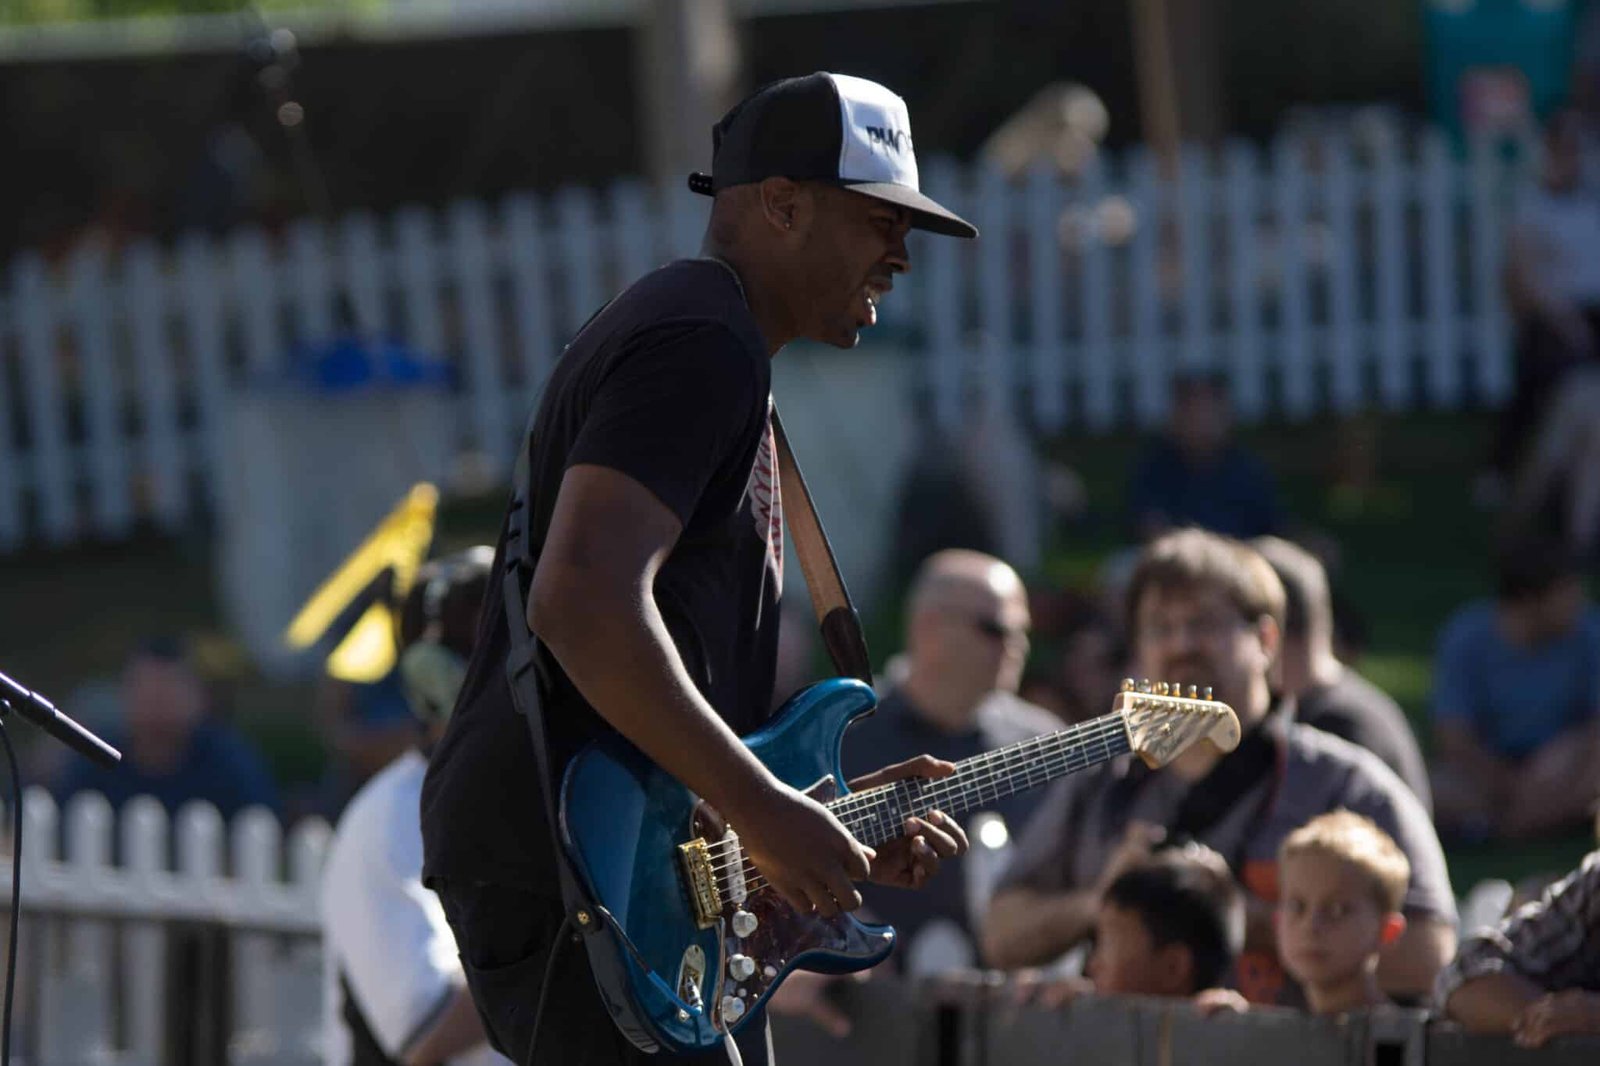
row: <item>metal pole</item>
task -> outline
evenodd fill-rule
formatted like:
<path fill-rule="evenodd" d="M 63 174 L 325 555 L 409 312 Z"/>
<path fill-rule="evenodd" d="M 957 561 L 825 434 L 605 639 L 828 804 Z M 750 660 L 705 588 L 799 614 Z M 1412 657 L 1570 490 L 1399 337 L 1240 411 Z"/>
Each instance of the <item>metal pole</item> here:
<path fill-rule="evenodd" d="M 690 170 L 709 170 L 711 150 L 710 128 L 738 98 L 741 56 L 730 0 L 648 0 L 639 29 L 637 56 L 640 113 L 645 136 L 647 174 L 658 187 L 681 183 Z"/>

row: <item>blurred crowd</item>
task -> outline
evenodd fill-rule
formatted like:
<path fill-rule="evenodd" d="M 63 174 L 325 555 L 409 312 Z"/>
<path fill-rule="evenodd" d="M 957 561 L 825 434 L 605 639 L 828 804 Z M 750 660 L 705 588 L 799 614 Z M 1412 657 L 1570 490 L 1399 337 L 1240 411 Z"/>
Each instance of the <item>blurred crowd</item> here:
<path fill-rule="evenodd" d="M 1124 519 L 1128 547 L 1108 555 L 1087 587 L 1032 586 L 985 546 L 937 549 L 919 564 L 904 603 L 904 638 L 880 675 L 880 709 L 846 734 L 846 776 L 924 753 L 955 762 L 1113 712 L 1122 677 L 1208 687 L 1238 715 L 1245 738 L 1228 754 L 1199 743 L 1159 771 L 1126 756 L 965 814 L 974 849 L 921 893 L 864 885 L 865 910 L 900 930 L 891 968 L 930 979 L 980 967 L 1014 972 L 1020 995 L 1048 1006 L 1086 994 L 1189 996 L 1203 1011 L 1293 1008 L 1332 1013 L 1389 1002 L 1434 1007 L 1471 1026 L 1515 1032 L 1532 1044 L 1565 1031 L 1600 1031 L 1600 852 L 1540 896 L 1525 888 L 1515 913 L 1474 905 L 1466 929 L 1444 859 L 1445 844 L 1517 841 L 1590 831 L 1600 789 L 1600 615 L 1584 590 L 1584 560 L 1558 525 L 1509 525 L 1493 565 L 1495 595 L 1461 605 L 1438 633 L 1427 736 L 1419 738 L 1396 701 L 1359 672 L 1365 629 L 1334 594 L 1331 545 L 1288 513 L 1265 463 L 1235 439 L 1224 381 L 1199 374 L 1175 382 L 1169 423 L 1132 467 Z M 334 818 L 351 793 L 427 747 L 400 670 L 378 685 L 325 684 L 316 698 L 333 769 L 314 797 L 285 805 L 260 753 L 210 705 L 191 652 L 180 640 L 152 639 L 133 650 L 101 720 L 127 757 L 112 771 L 74 760 L 49 771 L 58 798 L 93 789 L 117 803 L 149 793 L 173 810 L 193 798 L 212 802 L 228 817 L 255 803 L 293 817 L 316 809 Z M 773 1003 L 841 1033 L 851 1025 L 833 978 L 796 974 Z M 810 621 L 799 610 L 785 616 L 778 699 L 820 675 Z M 1548 926 L 1565 924 L 1563 950 L 1553 951 Z M 911 489 L 908 507 L 940 506 Z"/>
<path fill-rule="evenodd" d="M 1564 878 L 1559 870 L 1511 884 L 1452 885 L 1443 849 L 1593 835 L 1600 780 L 1600 616 L 1584 588 L 1589 557 L 1558 523 L 1508 513 L 1492 560 L 1493 596 L 1461 604 L 1438 632 L 1424 737 L 1393 698 L 1359 671 L 1370 641 L 1361 619 L 1335 590 L 1341 561 L 1336 545 L 1287 510 L 1265 463 L 1234 439 L 1225 382 L 1200 374 L 1176 381 L 1167 430 L 1148 443 L 1127 484 L 1126 549 L 1110 553 L 1086 587 L 1029 584 L 972 531 L 972 547 L 939 550 L 921 562 L 904 605 L 904 642 L 880 678 L 881 708 L 846 735 L 846 776 L 923 752 L 958 763 L 1041 731 L 1050 720 L 1078 725 L 1112 712 L 1122 677 L 1209 687 L 1238 714 L 1245 739 L 1226 755 L 1199 744 L 1159 771 L 1126 756 L 967 814 L 973 849 L 947 878 L 918 894 L 865 885 L 866 911 L 895 925 L 902 938 L 891 966 L 934 981 L 976 966 L 1011 972 L 1021 999 L 1055 1006 L 1084 994 L 1186 996 L 1203 1012 L 1293 1008 L 1331 1014 L 1384 1004 L 1431 1008 L 1476 1030 L 1509 1033 L 1531 1047 L 1562 1033 L 1600 1031 L 1600 851 Z M 839 1034 L 852 1025 L 838 989 L 850 979 L 802 976 L 781 990 L 774 1009 L 801 1012 Z M 807 678 L 804 641 L 788 644 L 788 686 Z M 907 493 L 913 507 L 939 506 L 922 490 Z"/>
<path fill-rule="evenodd" d="M 1200 743 L 1159 771 L 1128 755 L 966 814 L 974 848 L 921 893 L 864 885 L 865 910 L 900 930 L 890 969 L 929 979 L 982 967 L 1014 973 L 1019 996 L 1050 1006 L 1091 994 L 1187 997 L 1202 1011 L 1299 1009 L 1332 1014 L 1389 1003 L 1429 1007 L 1476 1030 L 1506 1032 L 1531 1046 L 1568 1032 L 1600 1032 L 1600 855 L 1482 907 L 1472 885 L 1452 885 L 1444 848 L 1593 832 L 1600 782 L 1600 619 L 1584 585 L 1600 539 L 1600 180 L 1590 119 L 1574 110 L 1549 121 L 1536 181 L 1515 208 L 1504 275 L 1517 333 L 1515 388 L 1479 491 L 1501 506 L 1491 597 L 1461 604 L 1438 632 L 1423 736 L 1392 697 L 1360 671 L 1367 629 L 1337 588 L 1352 561 L 1287 508 L 1266 463 L 1235 438 L 1226 379 L 1198 372 L 1175 380 L 1165 429 L 1148 442 L 1125 489 L 1124 543 L 1081 588 L 1027 581 L 940 496 L 908 490 L 909 526 L 924 507 L 950 544 L 917 559 L 904 606 L 903 640 L 880 676 L 880 709 L 846 735 L 847 776 L 925 753 L 954 762 L 1112 712 L 1123 677 L 1206 687 L 1235 711 L 1245 735 L 1230 753 Z M 93 789 L 117 804 L 142 793 L 170 807 L 206 799 L 230 817 L 249 805 L 336 817 L 355 790 L 427 746 L 399 674 L 369 687 L 326 683 L 315 701 L 332 768 L 317 792 L 285 803 L 260 753 L 211 706 L 189 649 L 179 640 L 151 639 L 131 652 L 103 719 L 126 760 L 111 771 L 76 761 L 42 769 L 58 798 Z M 843 1034 L 852 1023 L 837 990 L 854 979 L 795 974 L 773 1004 Z M 786 619 L 778 700 L 818 674 L 809 620 L 798 612 Z"/>

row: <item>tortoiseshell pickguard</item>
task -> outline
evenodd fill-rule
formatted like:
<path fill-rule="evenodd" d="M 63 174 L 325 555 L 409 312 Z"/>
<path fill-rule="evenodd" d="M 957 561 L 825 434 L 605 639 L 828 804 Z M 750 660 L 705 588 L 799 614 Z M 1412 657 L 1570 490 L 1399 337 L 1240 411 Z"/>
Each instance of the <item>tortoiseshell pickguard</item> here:
<path fill-rule="evenodd" d="M 725 1032 L 739 1023 L 724 1016 L 723 999 L 731 996 L 746 1003 L 741 1018 L 762 1001 L 791 968 L 816 969 L 826 972 L 854 972 L 878 962 L 892 949 L 894 934 L 888 927 L 867 926 L 846 913 L 832 918 L 798 912 L 770 887 L 761 887 L 738 902 L 733 882 L 741 868 L 734 865 L 722 879 L 723 905 L 719 930 L 720 956 L 713 971 L 718 983 L 713 987 L 710 973 L 703 989 L 704 1000 L 712 1007 L 713 1024 Z M 715 812 L 701 803 L 694 816 L 695 833 L 737 852 L 738 845 Z M 752 960 L 756 967 L 750 977 L 738 981 L 729 973 L 729 960 L 740 954 Z M 824 804 L 837 794 L 831 776 L 806 789 L 806 793 Z M 741 910 L 754 916 L 758 924 L 748 937 L 737 937 L 734 917 Z M 757 873 L 752 866 L 742 871 L 752 878 Z"/>

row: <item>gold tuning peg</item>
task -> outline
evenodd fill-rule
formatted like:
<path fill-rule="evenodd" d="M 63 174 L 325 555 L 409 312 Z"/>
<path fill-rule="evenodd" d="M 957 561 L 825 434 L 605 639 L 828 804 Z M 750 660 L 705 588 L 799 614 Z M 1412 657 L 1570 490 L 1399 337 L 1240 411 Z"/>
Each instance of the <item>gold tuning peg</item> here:
<path fill-rule="evenodd" d="M 1124 678 L 1121 682 L 1120 691 L 1126 693 L 1135 691 L 1135 682 L 1130 678 Z"/>
<path fill-rule="evenodd" d="M 1141 679 L 1136 690 L 1142 694 L 1148 694 L 1152 692 L 1152 687 L 1150 682 L 1146 679 Z"/>
<path fill-rule="evenodd" d="M 1187 697 L 1190 699 L 1197 699 L 1199 690 L 1196 685 L 1192 684 L 1188 686 L 1187 693 Z"/>
<path fill-rule="evenodd" d="M 1209 701 L 1213 699 L 1213 690 L 1211 686 L 1205 686 L 1202 691 L 1202 699 Z"/>

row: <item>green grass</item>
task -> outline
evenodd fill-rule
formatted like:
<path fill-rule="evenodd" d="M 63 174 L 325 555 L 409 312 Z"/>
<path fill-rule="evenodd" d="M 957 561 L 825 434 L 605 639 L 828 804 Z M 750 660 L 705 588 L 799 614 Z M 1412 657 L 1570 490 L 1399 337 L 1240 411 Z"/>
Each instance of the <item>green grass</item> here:
<path fill-rule="evenodd" d="M 1425 712 L 1433 638 L 1441 622 L 1465 600 L 1488 592 L 1493 515 L 1473 507 L 1469 486 L 1487 450 L 1490 419 L 1474 415 L 1420 415 L 1341 424 L 1326 422 L 1249 429 L 1241 437 L 1274 470 L 1295 525 L 1290 534 L 1316 536 L 1336 544 L 1341 561 L 1335 583 L 1368 623 L 1370 649 L 1361 669 L 1393 694 L 1416 720 Z M 1080 585 L 1090 580 L 1105 553 L 1125 543 L 1121 524 L 1126 478 L 1142 441 L 1131 433 L 1106 437 L 1064 437 L 1051 444 L 1052 457 L 1073 467 L 1085 481 L 1090 503 L 1086 519 L 1057 532 L 1047 570 L 1049 579 Z M 1357 439 L 1362 439 L 1370 472 L 1361 489 L 1335 488 L 1356 464 Z"/>
<path fill-rule="evenodd" d="M 1488 592 L 1493 516 L 1472 506 L 1469 486 L 1485 454 L 1492 423 L 1488 416 L 1425 414 L 1251 429 L 1242 436 L 1274 469 L 1296 520 L 1339 545 L 1343 563 L 1337 583 L 1369 624 L 1370 649 L 1359 669 L 1396 697 L 1426 739 L 1426 711 L 1434 633 L 1461 602 Z M 314 780 L 324 759 L 309 713 L 309 686 L 268 683 L 231 653 L 212 591 L 210 545 L 198 534 L 178 539 L 142 536 L 124 544 L 57 551 L 32 550 L 0 559 L 0 668 L 54 696 L 63 696 L 85 678 L 114 676 L 129 646 L 144 635 L 178 631 L 204 635 L 212 674 L 223 679 L 228 706 L 236 721 L 262 744 L 280 778 L 293 783 Z M 1141 440 L 1131 433 L 1097 437 L 1067 436 L 1049 443 L 1050 457 L 1071 465 L 1085 480 L 1090 505 L 1084 518 L 1055 532 L 1043 577 L 1069 585 L 1086 586 L 1106 553 L 1120 546 L 1123 486 Z M 1512 877 L 1570 865 L 1591 843 L 1581 838 L 1458 852 L 1449 856 L 1458 889 L 1490 874 Z M 450 502 L 441 509 L 438 547 L 443 551 L 495 536 L 503 498 L 496 492 L 484 498 Z M 880 656 L 900 644 L 897 596 L 867 620 L 868 635 Z M 1371 474 L 1362 492 L 1338 491 L 1333 487 L 1364 452 Z M 38 742 L 32 727 L 22 728 L 24 742 Z"/>

